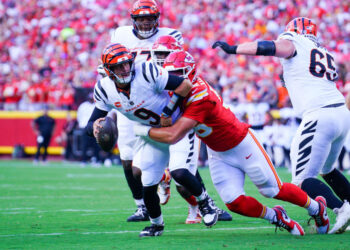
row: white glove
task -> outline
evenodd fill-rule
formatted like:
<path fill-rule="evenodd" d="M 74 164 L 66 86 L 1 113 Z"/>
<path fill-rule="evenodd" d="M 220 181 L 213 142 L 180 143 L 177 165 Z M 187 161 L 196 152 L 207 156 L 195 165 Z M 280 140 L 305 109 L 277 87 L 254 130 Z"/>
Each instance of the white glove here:
<path fill-rule="evenodd" d="M 106 77 L 107 75 L 105 70 L 103 66 L 103 64 L 100 64 L 99 66 L 98 64 L 97 71 L 101 76 Z"/>
<path fill-rule="evenodd" d="M 134 134 L 138 136 L 144 136 L 148 137 L 149 130 L 152 128 L 149 126 L 147 126 L 139 124 L 135 124 L 133 130 L 134 130 Z"/>

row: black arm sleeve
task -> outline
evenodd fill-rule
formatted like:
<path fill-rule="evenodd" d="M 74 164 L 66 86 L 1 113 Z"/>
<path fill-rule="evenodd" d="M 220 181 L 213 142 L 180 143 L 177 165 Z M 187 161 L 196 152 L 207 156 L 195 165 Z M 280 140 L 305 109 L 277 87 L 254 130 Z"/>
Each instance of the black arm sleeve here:
<path fill-rule="evenodd" d="M 167 83 L 165 87 L 165 90 L 169 90 L 173 91 L 174 90 L 179 86 L 180 86 L 184 79 L 185 78 L 181 77 L 175 75 L 169 74 L 168 82 Z"/>
<path fill-rule="evenodd" d="M 90 136 L 93 137 L 93 125 L 94 121 L 95 121 L 100 118 L 105 117 L 108 113 L 109 112 L 105 111 L 99 109 L 95 107 L 86 127 L 85 128 L 85 133 Z"/>

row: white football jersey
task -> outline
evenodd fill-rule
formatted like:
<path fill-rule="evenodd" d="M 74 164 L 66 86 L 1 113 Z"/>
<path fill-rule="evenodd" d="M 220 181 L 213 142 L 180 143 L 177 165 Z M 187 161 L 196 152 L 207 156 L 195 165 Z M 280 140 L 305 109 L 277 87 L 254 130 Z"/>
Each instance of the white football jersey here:
<path fill-rule="evenodd" d="M 284 32 L 277 39 L 286 39 L 292 41 L 296 49 L 296 52 L 293 57 L 286 59 L 282 58 L 281 63 L 283 67 L 283 74 L 285 82 L 293 107 L 296 112 L 297 116 L 302 116 L 305 112 L 314 110 L 327 105 L 332 104 L 345 102 L 343 96 L 336 87 L 334 81 L 337 77 L 337 72 L 333 56 L 323 47 L 316 42 L 302 35 L 292 32 Z"/>
<path fill-rule="evenodd" d="M 265 124 L 266 118 L 266 114 L 269 110 L 269 104 L 262 102 L 260 103 L 251 103 L 247 104 L 246 108 L 246 112 L 248 120 L 248 123 L 253 126 L 261 126 Z"/>
<path fill-rule="evenodd" d="M 183 38 L 181 32 L 174 29 L 168 28 L 162 27 L 164 28 L 158 28 L 158 32 L 149 38 L 145 39 L 139 39 L 133 31 L 133 26 L 121 26 L 116 29 L 113 33 L 111 37 L 111 43 L 120 43 L 131 50 L 134 54 L 136 56 L 135 61 L 136 62 L 144 61 L 149 60 L 151 56 L 150 52 L 154 43 L 160 36 L 169 35 L 173 36 L 182 46 L 183 44 Z"/>
<path fill-rule="evenodd" d="M 135 77 L 131 83 L 129 95 L 117 89 L 114 82 L 109 77 L 105 77 L 96 83 L 94 91 L 95 104 L 97 108 L 108 112 L 113 109 L 115 109 L 123 114 L 129 119 L 146 125 L 157 126 L 160 124 L 160 116 L 164 107 L 169 103 L 170 96 L 168 91 L 164 90 L 168 80 L 168 72 L 151 61 L 136 63 L 135 66 Z M 179 116 L 180 111 L 177 109 L 172 116 L 174 122 Z"/>

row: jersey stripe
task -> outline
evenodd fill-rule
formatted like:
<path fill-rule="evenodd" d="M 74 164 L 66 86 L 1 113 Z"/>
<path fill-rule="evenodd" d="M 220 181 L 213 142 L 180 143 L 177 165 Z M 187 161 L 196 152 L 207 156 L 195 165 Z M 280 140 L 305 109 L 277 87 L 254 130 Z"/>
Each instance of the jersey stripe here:
<path fill-rule="evenodd" d="M 94 90 L 94 96 L 95 100 L 101 101 L 103 99 L 101 97 L 96 90 L 95 88 Z"/>
<path fill-rule="evenodd" d="M 179 31 L 176 30 L 170 33 L 169 34 L 169 35 L 173 35 Z"/>
<path fill-rule="evenodd" d="M 151 64 L 150 62 L 149 67 L 151 74 L 151 76 L 154 82 L 155 82 L 154 73 L 153 71 L 155 70 L 153 70 L 154 66 L 152 62 Z"/>
<path fill-rule="evenodd" d="M 108 99 L 107 95 L 105 91 L 102 87 L 100 81 L 100 79 L 97 84 L 97 89 L 104 95 L 105 99 Z"/>
<path fill-rule="evenodd" d="M 158 77 L 159 73 L 159 71 L 156 65 L 153 63 L 154 68 L 156 72 L 156 77 Z"/>
<path fill-rule="evenodd" d="M 190 97 L 187 102 L 186 105 L 187 106 L 194 102 L 202 99 L 207 96 L 208 96 L 208 93 L 206 89 Z"/>
<path fill-rule="evenodd" d="M 254 135 L 249 129 L 248 132 L 251 136 L 263 154 L 267 162 L 270 167 L 270 168 L 274 175 L 278 185 L 279 189 L 283 188 L 282 187 L 282 184 L 280 179 L 272 163 L 269 158 L 269 157 L 266 152 L 257 139 Z"/>
<path fill-rule="evenodd" d="M 147 77 L 146 74 L 146 66 L 145 62 L 143 63 L 142 64 L 142 71 L 143 77 L 144 77 L 146 81 L 150 83 L 150 82 Z"/>

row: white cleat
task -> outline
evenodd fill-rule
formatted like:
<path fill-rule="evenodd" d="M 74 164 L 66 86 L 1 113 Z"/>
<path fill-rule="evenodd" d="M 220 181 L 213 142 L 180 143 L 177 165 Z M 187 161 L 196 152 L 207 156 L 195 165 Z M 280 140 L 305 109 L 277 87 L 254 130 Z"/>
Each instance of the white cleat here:
<path fill-rule="evenodd" d="M 339 234 L 344 233 L 346 229 L 350 224 L 350 206 L 349 202 L 345 200 L 343 206 L 338 209 L 333 209 L 336 211 L 334 211 L 337 216 L 336 218 L 336 222 L 333 227 L 329 232 L 328 234 L 335 234 L 333 233 Z"/>
<path fill-rule="evenodd" d="M 164 171 L 164 175 L 163 180 L 159 183 L 157 192 L 160 200 L 160 204 L 163 205 L 167 204 L 168 200 L 169 202 L 171 192 L 170 191 L 171 175 L 169 170 L 168 168 Z"/>
<path fill-rule="evenodd" d="M 199 212 L 198 205 L 196 206 L 189 205 L 188 217 L 186 219 L 185 223 L 188 224 L 194 224 L 201 223 L 202 219 L 202 218 Z"/>

